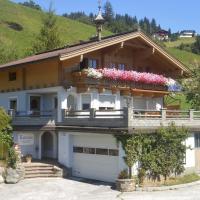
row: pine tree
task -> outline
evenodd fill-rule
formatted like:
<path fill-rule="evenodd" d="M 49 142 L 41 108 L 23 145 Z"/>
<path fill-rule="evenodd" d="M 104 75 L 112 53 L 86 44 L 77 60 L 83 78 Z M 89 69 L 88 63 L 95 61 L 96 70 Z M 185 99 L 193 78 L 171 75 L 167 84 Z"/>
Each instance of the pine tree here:
<path fill-rule="evenodd" d="M 111 5 L 110 1 L 107 0 L 104 6 L 104 11 L 103 15 L 107 23 L 111 23 L 113 21 L 114 17 L 114 13 L 112 3 Z"/>
<path fill-rule="evenodd" d="M 59 32 L 57 25 L 57 19 L 54 13 L 54 12 L 50 6 L 49 10 L 46 16 L 43 20 L 43 25 L 38 36 L 37 37 L 32 49 L 33 53 L 37 53 L 46 51 L 54 49 L 60 47 L 61 43 Z"/>

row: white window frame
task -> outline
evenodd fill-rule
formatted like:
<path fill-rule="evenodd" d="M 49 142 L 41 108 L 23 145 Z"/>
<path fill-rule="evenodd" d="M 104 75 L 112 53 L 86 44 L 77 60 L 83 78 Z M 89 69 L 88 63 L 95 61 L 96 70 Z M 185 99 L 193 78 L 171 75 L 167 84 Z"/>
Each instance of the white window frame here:
<path fill-rule="evenodd" d="M 81 105 L 81 110 L 83 110 L 83 95 L 89 95 L 90 97 L 90 108 L 92 108 L 92 94 L 90 93 L 81 93 L 80 98 L 80 103 L 81 101 L 80 107 Z"/>
<path fill-rule="evenodd" d="M 116 106 L 117 96 L 112 94 L 107 94 L 103 93 L 98 95 L 99 109 L 101 107 L 100 104 L 100 96 L 113 96 L 114 98 L 114 107 L 112 108 L 116 109 Z"/>
<path fill-rule="evenodd" d="M 9 101 L 8 99 L 8 110 L 12 109 L 10 107 L 10 101 L 12 100 L 16 100 L 17 102 L 17 111 L 19 111 L 18 98 L 17 96 L 11 96 L 13 97 L 8 97 Z"/>

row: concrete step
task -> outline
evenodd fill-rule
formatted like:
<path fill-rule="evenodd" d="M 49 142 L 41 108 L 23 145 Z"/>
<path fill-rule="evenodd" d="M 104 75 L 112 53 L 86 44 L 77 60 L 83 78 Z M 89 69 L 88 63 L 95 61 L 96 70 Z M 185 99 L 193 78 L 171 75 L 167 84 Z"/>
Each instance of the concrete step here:
<path fill-rule="evenodd" d="M 53 169 L 52 165 L 51 167 L 32 167 L 26 168 L 25 166 L 25 171 L 29 171 L 38 170 L 53 170 Z"/>
<path fill-rule="evenodd" d="M 54 177 L 62 177 L 63 175 L 63 169 L 52 164 L 38 163 L 24 163 L 25 173 L 25 178 L 31 178 Z"/>
<path fill-rule="evenodd" d="M 55 174 L 55 171 L 51 170 L 33 170 L 31 171 L 25 171 L 25 175 L 28 174 Z"/>
<path fill-rule="evenodd" d="M 63 176 L 59 176 L 54 174 L 33 174 L 35 175 L 32 174 L 30 175 L 25 175 L 24 179 L 25 177 L 25 179 L 34 178 L 50 178 L 48 177 L 55 178 L 60 178 Z"/>

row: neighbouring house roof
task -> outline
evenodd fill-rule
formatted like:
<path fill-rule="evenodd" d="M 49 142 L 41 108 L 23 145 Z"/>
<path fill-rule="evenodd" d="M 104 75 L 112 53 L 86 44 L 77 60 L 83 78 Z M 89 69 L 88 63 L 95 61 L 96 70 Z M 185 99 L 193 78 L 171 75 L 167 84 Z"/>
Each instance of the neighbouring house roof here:
<path fill-rule="evenodd" d="M 48 59 L 51 58 L 56 58 L 56 57 L 62 61 L 65 60 L 88 53 L 113 45 L 130 40 L 135 38 L 139 38 L 154 48 L 168 59 L 171 61 L 186 74 L 190 74 L 190 70 L 182 63 L 178 60 L 166 52 L 163 48 L 158 45 L 151 39 L 142 32 L 141 31 L 138 31 L 134 32 L 129 32 L 110 36 L 102 38 L 102 40 L 100 41 L 95 40 L 83 42 L 78 44 L 73 45 L 64 47 L 59 49 L 55 49 L 51 51 L 45 52 L 22 59 L 7 63 L 7 64 L 0 65 L 0 69 L 4 69 L 10 67 L 15 67 L 21 65 L 35 62 Z"/>
<path fill-rule="evenodd" d="M 155 33 L 155 34 L 159 34 L 164 35 L 162 34 L 167 35 L 170 33 L 168 31 L 164 30 L 160 30 L 156 32 Z"/>
<path fill-rule="evenodd" d="M 197 32 L 194 30 L 184 30 L 179 33 L 181 34 L 187 34 L 185 33 L 190 34 L 195 34 Z"/>

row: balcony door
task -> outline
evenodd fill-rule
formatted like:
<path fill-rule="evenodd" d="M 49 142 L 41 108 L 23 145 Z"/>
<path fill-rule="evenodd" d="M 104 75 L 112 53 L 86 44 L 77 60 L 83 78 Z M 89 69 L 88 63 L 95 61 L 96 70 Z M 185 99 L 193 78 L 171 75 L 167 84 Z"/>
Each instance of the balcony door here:
<path fill-rule="evenodd" d="M 32 115 L 40 115 L 41 109 L 41 97 L 39 96 L 30 96 L 30 111 Z"/>

